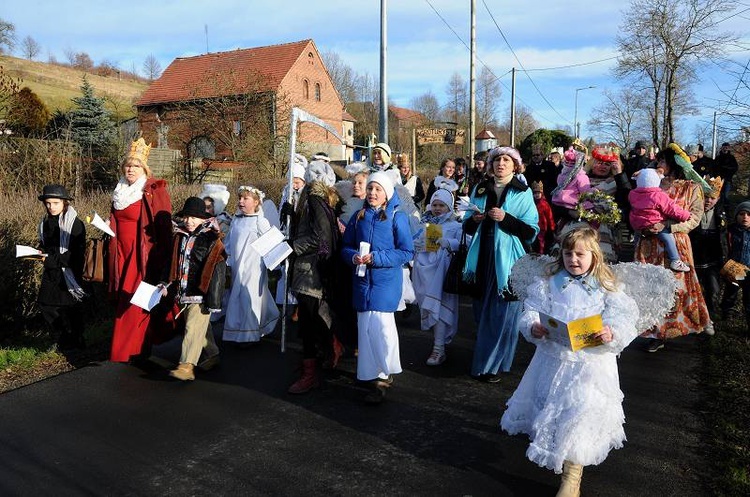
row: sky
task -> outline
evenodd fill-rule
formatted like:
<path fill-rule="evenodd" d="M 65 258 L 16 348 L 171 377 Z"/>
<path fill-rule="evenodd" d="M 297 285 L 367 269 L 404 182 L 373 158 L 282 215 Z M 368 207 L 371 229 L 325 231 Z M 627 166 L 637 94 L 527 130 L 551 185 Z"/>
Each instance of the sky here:
<path fill-rule="evenodd" d="M 64 62 L 66 51 L 87 52 L 97 64 L 105 59 L 126 70 L 141 69 L 145 58 L 152 53 L 165 69 L 176 57 L 297 41 L 312 38 L 321 52 L 334 51 L 354 70 L 378 77 L 380 44 L 380 0 L 212 0 L 172 0 L 113 2 L 82 0 L 27 0 L 5 3 L 0 11 L 0 19 L 14 23 L 19 41 L 29 34 L 44 48 L 38 60 L 47 61 L 51 55 Z M 627 2 L 620 0 L 543 0 L 519 2 L 504 0 L 476 0 L 477 75 L 484 64 L 498 77 L 501 84 L 500 119 L 506 118 L 510 107 L 511 67 L 521 70 L 516 77 L 516 102 L 530 109 L 541 128 L 572 128 L 576 110 L 583 137 L 593 134 L 586 129 L 593 108 L 602 106 L 604 90 L 616 91 L 624 83 L 613 76 L 617 53 L 615 40 Z M 392 0 L 387 2 L 388 20 L 388 97 L 393 104 L 408 108 L 413 98 L 430 90 L 443 104 L 447 101 L 446 88 L 450 77 L 457 72 L 469 81 L 470 2 L 453 0 Z M 737 76 L 750 61 L 750 0 L 741 0 L 735 13 L 729 13 L 719 28 L 736 34 L 741 42 L 722 63 L 698 62 L 694 66 L 698 81 L 693 85 L 700 114 L 679 120 L 679 139 L 685 144 L 703 139 L 712 122 L 714 111 L 719 111 L 718 123 L 724 134 L 736 132 L 737 124 L 722 111 L 732 111 L 722 104 L 737 86 Z"/>

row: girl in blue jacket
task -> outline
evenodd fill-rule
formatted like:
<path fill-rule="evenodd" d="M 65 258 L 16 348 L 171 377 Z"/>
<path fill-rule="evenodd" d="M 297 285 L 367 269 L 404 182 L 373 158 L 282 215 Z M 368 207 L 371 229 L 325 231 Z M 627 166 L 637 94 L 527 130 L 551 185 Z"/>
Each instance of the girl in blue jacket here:
<path fill-rule="evenodd" d="M 394 191 L 393 179 L 384 172 L 375 172 L 368 177 L 365 206 L 350 218 L 344 234 L 342 255 L 344 260 L 356 267 L 353 273 L 353 305 L 358 314 L 358 344 L 357 379 L 364 381 L 371 381 L 375 389 L 364 399 L 368 403 L 380 403 L 392 381 L 391 375 L 401 372 L 398 337 L 394 314 L 397 309 L 401 295 L 402 281 L 402 266 L 413 259 L 414 253 L 412 238 L 406 214 L 398 210 L 399 200 Z M 360 242 L 366 242 L 370 245 L 369 253 L 360 256 Z M 360 265 L 364 265 L 364 274 L 356 268 Z"/>

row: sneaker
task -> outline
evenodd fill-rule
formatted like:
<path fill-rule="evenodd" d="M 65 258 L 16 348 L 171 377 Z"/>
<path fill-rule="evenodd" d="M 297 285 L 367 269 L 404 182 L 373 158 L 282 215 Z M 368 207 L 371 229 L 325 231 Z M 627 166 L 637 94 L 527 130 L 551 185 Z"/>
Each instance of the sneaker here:
<path fill-rule="evenodd" d="M 660 339 L 651 339 L 650 342 L 646 348 L 646 352 L 652 353 L 664 348 L 664 341 Z"/>
<path fill-rule="evenodd" d="M 703 333 L 708 336 L 713 336 L 715 333 L 714 325 L 710 320 L 704 329 Z"/>
<path fill-rule="evenodd" d="M 438 349 L 433 349 L 431 354 L 426 361 L 427 366 L 437 366 L 441 364 L 446 360 L 446 356 L 445 352 Z"/>
<path fill-rule="evenodd" d="M 682 261 L 678 259 L 670 262 L 670 269 L 676 272 L 687 272 L 691 271 L 691 268 L 686 264 Z"/>

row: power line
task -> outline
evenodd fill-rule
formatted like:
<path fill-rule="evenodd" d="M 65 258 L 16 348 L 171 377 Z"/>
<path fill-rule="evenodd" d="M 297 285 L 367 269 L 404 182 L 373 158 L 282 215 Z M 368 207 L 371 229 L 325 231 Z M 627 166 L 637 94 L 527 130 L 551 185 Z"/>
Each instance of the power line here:
<path fill-rule="evenodd" d="M 542 92 L 528 73 L 517 55 L 511 46 L 489 8 L 484 0 L 481 0 L 490 17 L 497 28 L 501 36 L 526 76 L 542 98 L 547 104 L 564 122 L 567 119 L 559 113 L 552 105 L 547 98 Z"/>

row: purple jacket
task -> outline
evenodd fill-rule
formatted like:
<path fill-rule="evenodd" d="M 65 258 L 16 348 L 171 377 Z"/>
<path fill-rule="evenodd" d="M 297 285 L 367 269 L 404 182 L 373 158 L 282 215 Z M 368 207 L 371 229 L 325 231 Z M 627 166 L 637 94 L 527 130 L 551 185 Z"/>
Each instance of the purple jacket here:
<path fill-rule="evenodd" d="M 636 230 L 644 229 L 658 223 L 662 222 L 666 219 L 672 219 L 682 222 L 690 218 L 690 212 L 678 206 L 674 200 L 670 198 L 666 192 L 657 187 L 642 188 L 638 187 L 630 191 L 628 198 L 631 206 L 631 211 L 629 217 L 631 226 Z"/>

